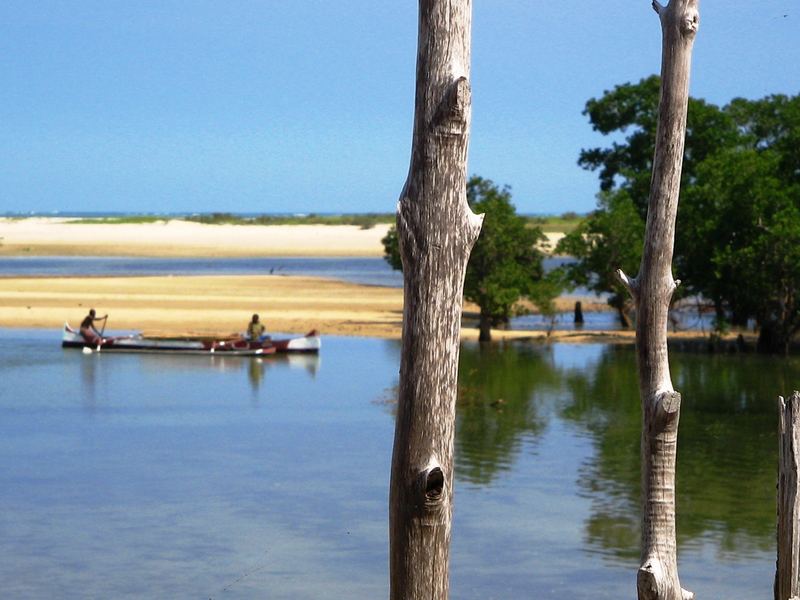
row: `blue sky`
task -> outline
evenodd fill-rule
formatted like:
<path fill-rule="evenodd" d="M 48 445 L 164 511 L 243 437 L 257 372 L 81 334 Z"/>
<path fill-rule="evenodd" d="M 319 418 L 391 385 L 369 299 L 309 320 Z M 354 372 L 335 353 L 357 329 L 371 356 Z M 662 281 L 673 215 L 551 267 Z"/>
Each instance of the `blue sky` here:
<path fill-rule="evenodd" d="M 73 211 L 392 212 L 406 176 L 410 151 L 416 47 L 417 2 L 378 0 L 321 1 L 89 0 L 4 0 L 0 5 L 0 212 Z M 598 178 L 576 165 L 579 149 L 609 143 L 593 132 L 581 112 L 587 99 L 626 81 L 636 81 L 659 70 L 661 28 L 648 0 L 559 0 L 474 0 L 472 66 L 473 112 L 469 171 L 510 186 L 520 213 L 586 212 L 594 207 Z M 701 0 L 701 26 L 695 46 L 691 94 L 722 105 L 734 97 L 759 98 L 771 93 L 798 94 L 800 78 L 800 0 Z"/>

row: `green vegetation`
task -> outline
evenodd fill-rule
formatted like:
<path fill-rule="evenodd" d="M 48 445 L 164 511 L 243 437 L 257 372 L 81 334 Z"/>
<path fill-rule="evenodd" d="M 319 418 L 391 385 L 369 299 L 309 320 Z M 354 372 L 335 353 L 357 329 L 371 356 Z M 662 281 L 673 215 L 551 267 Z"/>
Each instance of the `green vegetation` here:
<path fill-rule="evenodd" d="M 350 225 L 368 229 L 380 224 L 395 224 L 395 213 L 379 213 L 324 215 L 312 213 L 305 215 L 274 215 L 242 216 L 227 212 L 214 212 L 180 216 L 132 215 L 105 217 L 77 218 L 69 220 L 68 223 L 81 224 L 129 224 L 152 223 L 173 220 L 181 220 L 215 225 L 224 224 L 247 225 Z M 547 233 L 560 232 L 567 233 L 577 228 L 586 217 L 573 212 L 568 212 L 561 215 L 533 216 L 524 217 L 528 226 L 537 227 Z M 20 220 L 25 217 L 7 217 Z"/>
<path fill-rule="evenodd" d="M 242 216 L 224 212 L 214 212 L 214 213 L 167 217 L 163 216 L 143 215 L 130 215 L 114 217 L 81 218 L 68 221 L 77 224 L 129 224 L 152 223 L 173 220 L 181 220 L 216 225 L 228 224 L 241 225 L 351 225 L 369 229 L 379 224 L 387 224 L 394 223 L 395 218 L 394 214 L 371 213 L 365 214 L 335 215 L 319 215 L 315 214 L 301 215 L 274 215 Z"/>
<path fill-rule="evenodd" d="M 627 191 L 600 192 L 598 210 L 562 239 L 557 246 L 556 251 L 576 258 L 578 262 L 561 267 L 565 278 L 571 284 L 583 286 L 599 294 L 610 292 L 608 303 L 616 310 L 622 325 L 627 328 L 631 325 L 633 305 L 629 295 L 615 276 L 614 269 L 620 268 L 627 273 L 637 273 L 643 249 L 644 224 Z"/>
<path fill-rule="evenodd" d="M 722 108 L 690 97 L 675 252 L 676 277 L 684 281 L 678 293 L 703 297 L 712 305 L 721 328 L 728 323 L 743 326 L 752 320 L 759 327 L 759 347 L 762 351 L 787 352 L 790 342 L 800 329 L 800 153 L 800 96 L 773 95 L 756 101 L 736 99 Z M 612 143 L 611 147 L 582 150 L 578 163 L 586 169 L 599 171 L 601 191 L 597 210 L 561 241 L 556 251 L 575 255 L 580 263 L 566 271 L 571 282 L 613 294 L 610 301 L 622 312 L 624 293 L 611 274 L 618 268 L 636 274 L 642 243 L 657 120 L 659 80 L 655 75 L 636 84 L 624 84 L 587 103 L 585 111 L 594 129 L 604 134 L 627 134 L 623 141 Z"/>
<path fill-rule="evenodd" d="M 72 224 L 143 224 L 161 222 L 171 220 L 162 216 L 138 215 L 127 215 L 116 217 L 102 217 L 82 218 L 72 219 L 66 222 Z"/>
<path fill-rule="evenodd" d="M 464 290 L 464 297 L 480 307 L 480 340 L 489 341 L 491 327 L 506 326 L 511 316 L 527 311 L 518 304 L 521 299 L 528 299 L 544 312 L 553 312 L 552 301 L 560 290 L 557 280 L 545 276 L 542 265 L 543 253 L 537 248 L 545 238 L 540 228 L 529 224 L 526 219 L 516 214 L 509 187 L 499 188 L 491 181 L 474 176 L 467 183 L 467 199 L 472 211 L 485 214 L 481 235 L 473 248 L 467 268 Z M 402 269 L 397 231 L 393 226 L 383 240 L 386 261 L 395 269 Z"/>
<path fill-rule="evenodd" d="M 545 233 L 570 233 L 579 227 L 585 219 L 586 215 L 580 215 L 574 212 L 566 212 L 559 216 L 543 216 L 527 217 L 527 221 L 531 225 L 539 227 Z"/>
<path fill-rule="evenodd" d="M 209 214 L 187 216 L 184 220 L 208 224 L 262 225 L 310 225 L 314 224 L 329 225 L 348 225 L 357 226 L 363 229 L 369 229 L 379 224 L 392 224 L 396 221 L 394 214 L 375 213 L 340 215 L 318 215 L 313 213 L 306 215 L 265 215 L 250 217 L 239 216 L 229 213 L 213 213 Z"/>

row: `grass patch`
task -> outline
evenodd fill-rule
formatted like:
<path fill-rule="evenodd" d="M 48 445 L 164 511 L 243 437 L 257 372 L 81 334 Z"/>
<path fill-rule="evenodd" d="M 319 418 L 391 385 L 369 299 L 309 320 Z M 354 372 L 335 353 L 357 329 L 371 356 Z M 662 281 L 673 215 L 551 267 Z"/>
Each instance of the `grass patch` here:
<path fill-rule="evenodd" d="M 171 219 L 160 216 L 137 215 L 129 215 L 131 216 L 109 217 L 79 218 L 66 221 L 69 224 L 144 224 L 169 221 Z"/>
<path fill-rule="evenodd" d="M 259 225 L 346 225 L 357 226 L 363 229 L 369 229 L 379 224 L 394 224 L 396 215 L 388 213 L 377 213 L 342 215 L 321 215 L 311 214 L 299 216 L 293 215 L 282 216 L 278 215 L 265 215 L 250 217 L 237 216 L 230 213 L 213 213 L 209 214 L 186 216 L 185 220 L 199 223 L 210 224 Z"/>
<path fill-rule="evenodd" d="M 558 216 L 553 215 L 543 216 L 528 217 L 528 222 L 532 225 L 539 226 L 544 233 L 569 233 L 576 229 L 583 221 L 587 216 L 571 212 L 568 212 Z"/>
<path fill-rule="evenodd" d="M 76 218 L 66 222 L 76 224 L 144 224 L 178 220 L 214 225 L 341 225 L 357 226 L 363 229 L 370 229 L 380 224 L 395 224 L 395 213 L 378 213 L 327 215 L 310 214 L 304 215 L 271 215 L 243 216 L 225 212 L 208 213 L 183 216 L 134 215 L 86 218 Z M 525 217 L 530 225 L 540 227 L 545 234 L 557 232 L 568 233 L 576 229 L 586 217 L 575 213 L 566 213 L 558 215 Z"/>
<path fill-rule="evenodd" d="M 276 215 L 242 216 L 224 212 L 178 216 L 132 215 L 121 216 L 82 218 L 71 219 L 65 223 L 74 224 L 145 224 L 178 220 L 214 225 L 325 225 L 346 225 L 357 226 L 363 229 L 369 229 L 379 224 L 394 224 L 396 215 L 389 213 L 377 213 L 342 215 Z"/>

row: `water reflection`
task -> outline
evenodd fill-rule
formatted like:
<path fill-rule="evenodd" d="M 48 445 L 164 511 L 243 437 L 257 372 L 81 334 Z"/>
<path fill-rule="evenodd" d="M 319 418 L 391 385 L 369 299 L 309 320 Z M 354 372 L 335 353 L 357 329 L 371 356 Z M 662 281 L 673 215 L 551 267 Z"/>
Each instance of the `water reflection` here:
<path fill-rule="evenodd" d="M 395 341 L 342 338 L 326 340 L 323 370 L 317 357 L 204 357 L 92 354 L 61 350 L 57 333 L 0 332 L 0 438 L 0 551 L 7 559 L 0 567 L 6 597 L 166 597 L 375 598 L 387 594 L 386 510 L 393 428 L 392 412 L 374 399 L 396 383 L 400 349 Z M 631 594 L 639 544 L 639 413 L 634 354 L 631 348 L 597 345 L 531 345 L 520 342 L 485 346 L 466 344 L 462 351 L 456 430 L 457 492 L 451 571 L 453 598 L 505 598 L 624 597 Z M 678 527 L 682 576 L 699 597 L 749 600 L 768 595 L 774 570 L 775 396 L 798 386 L 799 362 L 748 357 L 675 354 L 672 358 L 674 384 L 683 394 L 678 473 Z M 581 563 L 581 578 L 574 578 L 576 559 Z"/>
<path fill-rule="evenodd" d="M 320 365 L 320 357 L 316 354 L 281 354 L 277 355 L 273 355 L 263 358 L 240 358 L 246 363 L 248 376 L 251 389 L 254 393 L 259 391 L 263 380 L 267 371 L 272 368 L 287 368 L 298 370 L 304 370 L 313 380 L 316 376 Z"/>
<path fill-rule="evenodd" d="M 321 363 L 321 358 L 319 354 L 280 354 L 264 359 L 264 364 L 268 367 L 274 365 L 285 365 L 292 369 L 303 370 L 313 379 L 317 376 Z"/>
<path fill-rule="evenodd" d="M 391 434 L 388 419 L 375 413 L 368 396 L 396 371 L 391 365 L 370 363 L 369 356 L 381 356 L 376 343 L 358 355 L 358 344 L 342 339 L 325 358 L 334 368 L 320 370 L 316 357 L 267 357 L 259 363 L 249 359 L 92 353 L 61 350 L 58 337 L 0 330 L 0 418 L 0 553 L 7 558 L 0 566 L 5 598 L 187 598 L 191 597 L 272 598 L 378 597 L 384 592 L 386 482 Z M 259 398 L 268 390 L 278 401 L 254 403 L 249 399 L 253 367 L 261 372 Z M 342 481 L 358 481 L 356 502 L 352 487 Z M 347 368 L 341 357 L 360 357 Z M 92 413 L 84 410 L 91 398 Z"/>
<path fill-rule="evenodd" d="M 584 346 L 559 346 L 559 357 L 546 347 L 505 344 L 481 347 L 476 344 L 462 348 L 456 442 L 458 477 L 472 484 L 491 485 L 500 474 L 514 469 L 522 448 L 535 452 L 537 438 L 557 419 L 573 424 L 592 441 L 594 452 L 584 460 L 576 477 L 579 493 L 590 502 L 591 511 L 584 525 L 586 550 L 625 562 L 638 557 L 640 512 L 639 453 L 640 410 L 633 348 L 622 346 L 595 346 L 588 361 Z M 797 386 L 800 376 L 798 360 L 773 360 L 760 357 L 674 353 L 671 360 L 674 384 L 683 397 L 678 457 L 678 542 L 681 547 L 696 547 L 712 540 L 719 554 L 734 553 L 738 556 L 768 551 L 774 546 L 776 454 L 776 395 Z"/>
<path fill-rule="evenodd" d="M 758 357 L 672 354 L 673 383 L 683 396 L 678 452 L 678 546 L 698 545 L 713 538 L 720 552 L 735 549 L 738 556 L 769 549 L 774 546 L 776 459 L 776 394 L 793 378 L 796 382 L 800 373 L 795 362 L 764 360 Z M 582 492 L 592 503 L 592 515 L 586 524 L 586 545 L 624 559 L 638 555 L 640 509 L 639 502 L 639 444 L 640 410 L 635 371 L 635 358 L 631 348 L 608 347 L 592 370 L 571 372 L 564 377 L 572 400 L 563 408 L 563 417 L 579 424 L 594 440 L 596 454 L 583 466 L 578 481 Z"/>
<path fill-rule="evenodd" d="M 63 351 L 76 357 L 80 362 L 80 387 L 86 408 L 91 410 L 97 402 L 98 389 L 102 389 L 102 385 L 98 383 L 98 378 L 103 376 L 104 369 L 114 369 L 114 361 L 136 361 L 142 372 L 142 377 L 152 377 L 171 373 L 178 377 L 207 374 L 211 372 L 228 373 L 244 372 L 252 392 L 256 393 L 261 390 L 267 371 L 275 368 L 305 371 L 312 379 L 316 377 L 320 367 L 320 357 L 316 354 L 278 354 L 265 357 L 207 356 L 196 356 L 161 354 L 137 354 L 79 353 L 71 348 Z"/>
<path fill-rule="evenodd" d="M 263 359 L 259 358 L 255 358 L 250 360 L 248 364 L 248 377 L 252 391 L 257 392 L 259 389 L 264 376 L 264 370 Z"/>
<path fill-rule="evenodd" d="M 461 348 L 456 433 L 456 455 L 459 477 L 475 484 L 490 484 L 497 474 L 511 468 L 525 438 L 535 441 L 537 435 L 545 427 L 545 418 L 541 406 L 550 391 L 558 387 L 560 379 L 553 365 L 552 354 L 548 348 L 517 344 L 482 345 L 475 343 Z"/>
<path fill-rule="evenodd" d="M 85 392 L 83 396 L 83 400 L 84 408 L 88 411 L 92 411 L 96 403 L 96 382 L 97 376 L 96 365 L 97 361 L 88 356 L 80 365 L 80 385 Z"/>

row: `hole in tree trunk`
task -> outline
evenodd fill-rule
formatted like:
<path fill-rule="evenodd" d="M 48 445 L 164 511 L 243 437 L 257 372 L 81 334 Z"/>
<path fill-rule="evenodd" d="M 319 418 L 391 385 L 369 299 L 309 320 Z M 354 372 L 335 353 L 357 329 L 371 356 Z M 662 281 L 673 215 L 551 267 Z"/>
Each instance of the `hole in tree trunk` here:
<path fill-rule="evenodd" d="M 426 499 L 429 501 L 436 501 L 440 499 L 443 493 L 444 481 L 444 475 L 442 469 L 437 467 L 429 471 L 426 482 Z"/>

